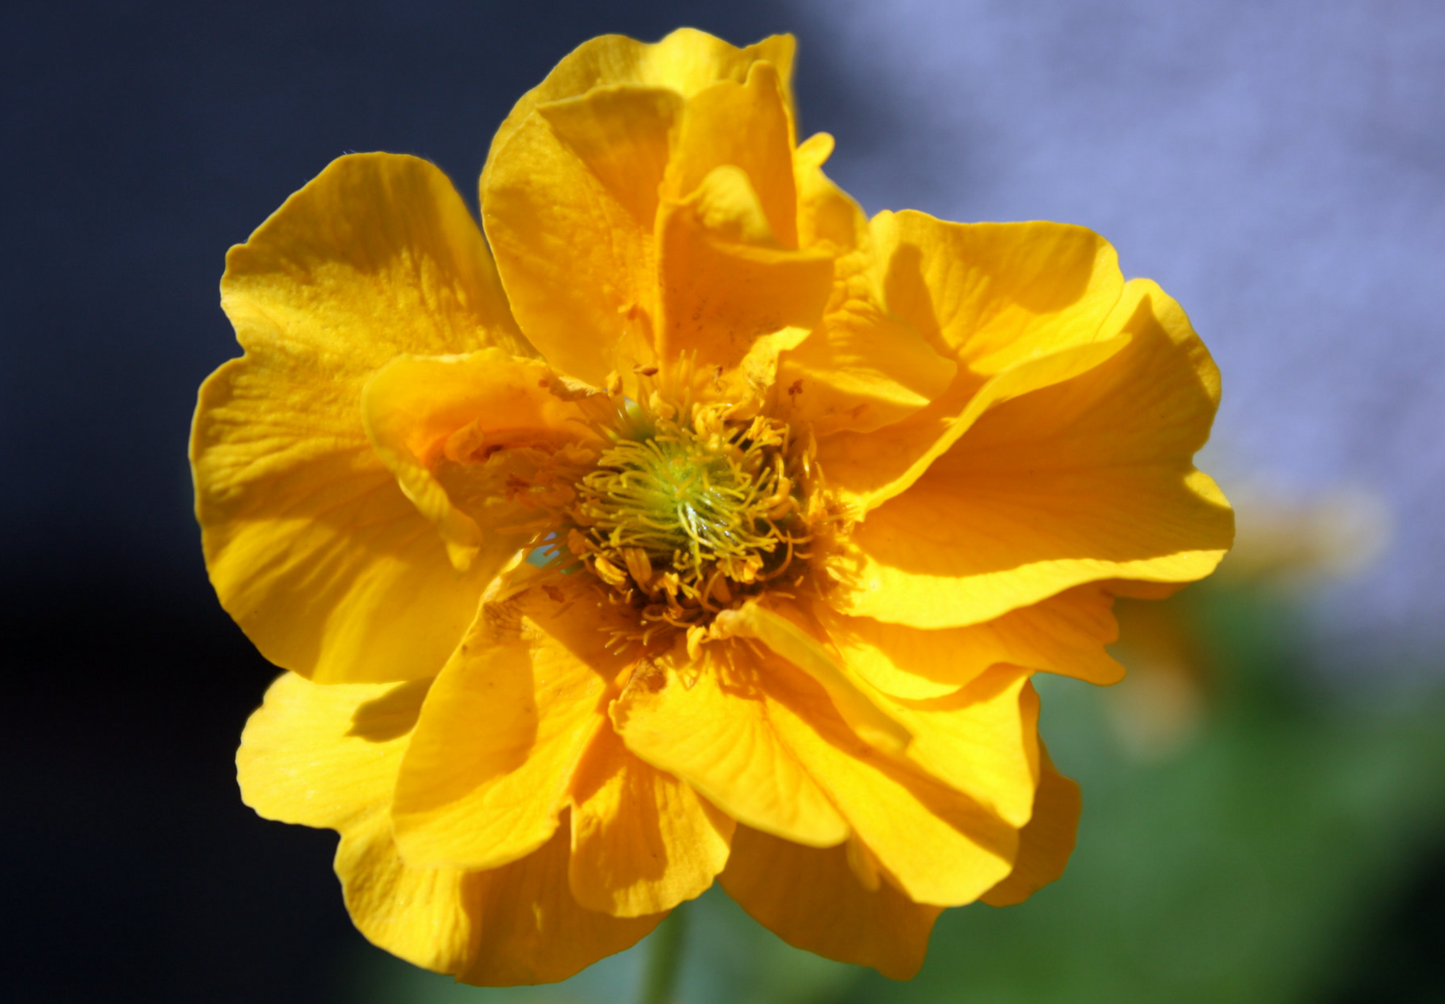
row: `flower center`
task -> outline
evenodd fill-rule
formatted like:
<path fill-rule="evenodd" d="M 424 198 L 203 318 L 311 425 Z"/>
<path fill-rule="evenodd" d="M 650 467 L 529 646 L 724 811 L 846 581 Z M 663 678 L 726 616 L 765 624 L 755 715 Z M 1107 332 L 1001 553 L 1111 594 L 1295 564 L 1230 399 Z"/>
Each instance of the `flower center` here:
<path fill-rule="evenodd" d="M 644 623 L 689 628 L 707 624 L 715 614 L 762 590 L 763 584 L 782 576 L 808 556 L 797 549 L 808 540 L 800 510 L 801 488 L 790 474 L 797 451 L 787 424 L 760 416 L 741 421 L 726 418 L 723 406 L 695 405 L 684 411 L 654 398 L 647 405 L 629 404 L 591 471 L 576 484 L 577 500 L 566 512 L 572 525 L 566 537 L 568 550 L 640 611 Z"/>

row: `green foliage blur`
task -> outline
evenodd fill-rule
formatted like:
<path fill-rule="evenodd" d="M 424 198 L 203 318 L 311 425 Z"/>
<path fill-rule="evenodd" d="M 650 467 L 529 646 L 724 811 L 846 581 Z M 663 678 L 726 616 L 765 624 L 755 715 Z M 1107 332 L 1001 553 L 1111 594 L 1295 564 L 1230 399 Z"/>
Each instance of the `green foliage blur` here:
<path fill-rule="evenodd" d="M 680 1004 L 873 1004 L 877 1002 L 1080 1004 L 1135 1001 L 1186 1004 L 1445 1000 L 1441 902 L 1436 898 L 1423 927 L 1404 910 L 1445 858 L 1445 705 L 1441 693 L 1384 696 L 1358 685 L 1353 693 L 1330 692 L 1310 670 L 1308 633 L 1289 595 L 1266 583 L 1225 579 L 1200 584 L 1155 605 L 1120 600 L 1124 642 L 1115 648 L 1131 675 L 1115 688 L 1101 689 L 1063 678 L 1036 677 L 1043 704 L 1041 731 L 1058 766 L 1081 783 L 1085 799 L 1076 850 L 1064 878 L 1021 905 L 997 910 L 981 904 L 944 912 L 934 932 L 927 962 L 914 981 L 902 983 L 792 949 L 751 920 L 717 888 L 686 906 L 683 967 L 675 998 Z M 370 950 L 345 971 L 346 998 L 365 1004 L 596 1004 L 637 1000 L 653 937 L 557 986 L 490 991 L 458 985 Z"/>

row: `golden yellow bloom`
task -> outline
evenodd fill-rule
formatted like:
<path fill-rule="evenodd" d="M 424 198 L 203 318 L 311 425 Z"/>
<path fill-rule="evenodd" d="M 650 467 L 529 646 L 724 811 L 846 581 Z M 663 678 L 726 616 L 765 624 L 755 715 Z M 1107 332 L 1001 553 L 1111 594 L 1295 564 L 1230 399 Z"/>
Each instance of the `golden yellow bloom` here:
<path fill-rule="evenodd" d="M 375 943 L 417 964 L 484 985 L 557 980 L 642 938 L 668 910 L 719 882 L 748 912 L 794 945 L 907 978 L 921 965 L 933 919 L 947 905 L 1018 902 L 1061 873 L 1073 843 L 1080 795 L 1052 766 L 1036 734 L 1035 670 L 1112 683 L 1113 596 L 1161 593 L 1210 572 L 1230 543 L 1233 515 L 1217 487 L 1190 462 L 1207 437 L 1218 398 L 1218 372 L 1178 306 L 1149 281 L 1123 281 L 1111 246 L 1086 229 L 1047 223 L 958 225 L 908 211 L 869 218 L 822 173 L 831 137 L 795 142 L 788 37 L 741 49 L 685 29 L 652 46 L 608 36 L 583 44 L 519 102 L 494 139 L 480 183 L 485 240 L 447 180 L 426 161 L 384 154 L 341 157 L 228 255 L 222 299 L 245 350 L 203 385 L 191 450 L 208 568 L 222 602 L 267 657 L 286 669 L 246 728 L 238 761 L 244 799 L 266 817 L 339 830 L 336 866 L 354 922 Z"/>

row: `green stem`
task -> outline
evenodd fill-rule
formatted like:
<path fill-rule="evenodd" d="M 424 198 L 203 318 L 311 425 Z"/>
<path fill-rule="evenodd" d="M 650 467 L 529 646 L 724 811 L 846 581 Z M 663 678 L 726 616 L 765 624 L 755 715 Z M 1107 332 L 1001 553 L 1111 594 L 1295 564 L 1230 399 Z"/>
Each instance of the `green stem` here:
<path fill-rule="evenodd" d="M 659 927 L 652 939 L 643 989 L 642 1004 L 672 1004 L 674 990 L 680 968 L 686 929 L 685 903 L 675 908 Z"/>

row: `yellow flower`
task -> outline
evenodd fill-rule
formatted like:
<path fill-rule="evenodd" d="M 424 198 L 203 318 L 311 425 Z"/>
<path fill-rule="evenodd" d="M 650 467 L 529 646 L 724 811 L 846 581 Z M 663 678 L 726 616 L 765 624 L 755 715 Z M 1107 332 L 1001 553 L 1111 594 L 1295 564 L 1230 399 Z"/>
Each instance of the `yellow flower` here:
<path fill-rule="evenodd" d="M 1088 230 L 1049 223 L 958 225 L 908 211 L 869 218 L 821 172 L 831 137 L 795 142 L 787 36 L 742 49 L 685 29 L 652 46 L 608 36 L 583 44 L 519 102 L 494 139 L 480 183 L 485 240 L 445 177 L 423 160 L 375 153 L 338 159 L 229 255 L 221 293 L 246 355 L 223 366 L 202 387 L 191 449 L 207 563 L 222 603 L 269 659 L 286 669 L 246 728 L 238 760 L 244 799 L 265 817 L 340 830 L 336 866 L 354 922 L 371 941 L 419 965 L 487 985 L 558 980 L 644 936 L 668 910 L 719 882 L 748 912 L 794 945 L 907 978 L 921 965 L 933 919 L 947 905 L 1018 902 L 1061 873 L 1073 843 L 1080 797 L 1037 741 L 1035 670 L 1112 683 L 1113 596 L 1160 593 L 1209 573 L 1231 542 L 1232 513 L 1217 487 L 1191 465 L 1217 408 L 1218 372 L 1178 306 L 1149 281 L 1123 281 L 1111 246 Z"/>

